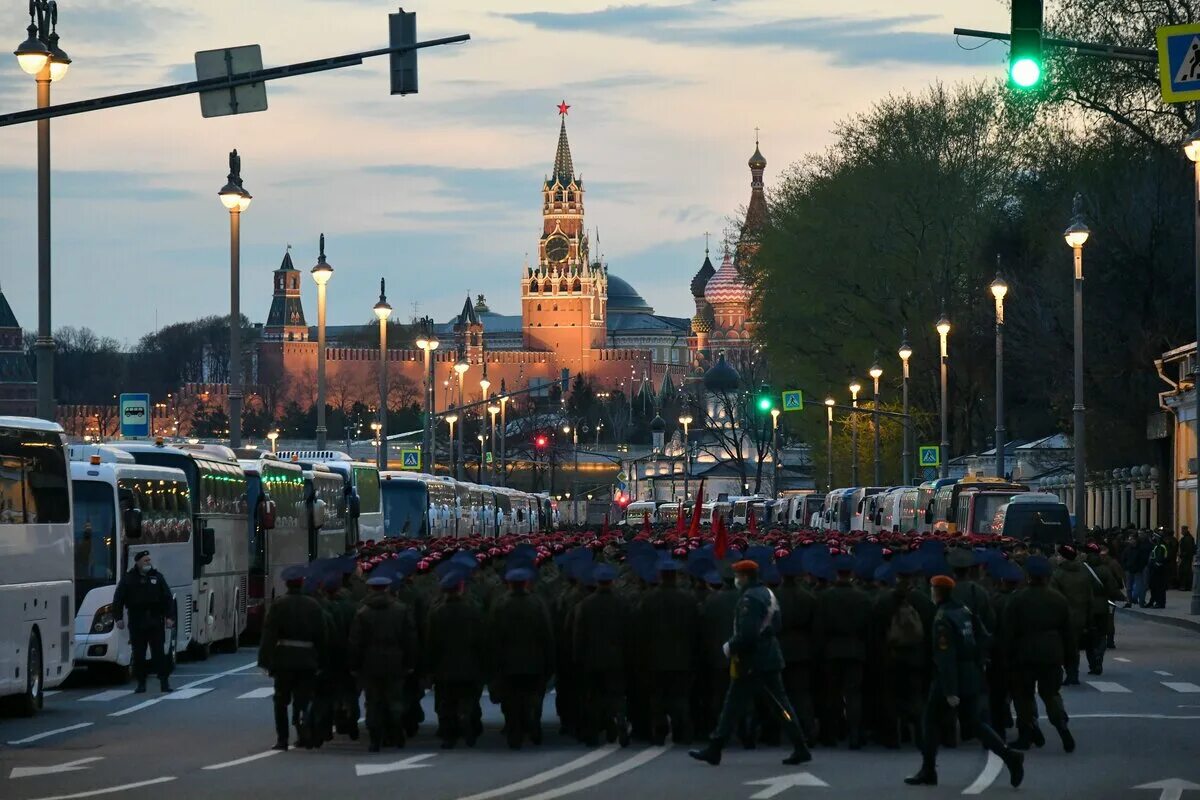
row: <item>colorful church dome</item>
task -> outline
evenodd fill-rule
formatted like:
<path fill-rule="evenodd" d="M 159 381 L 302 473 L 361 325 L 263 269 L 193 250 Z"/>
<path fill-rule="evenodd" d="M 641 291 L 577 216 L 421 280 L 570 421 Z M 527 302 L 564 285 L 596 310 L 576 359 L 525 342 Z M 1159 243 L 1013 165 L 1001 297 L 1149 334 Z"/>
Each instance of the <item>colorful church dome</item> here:
<path fill-rule="evenodd" d="M 706 247 L 706 252 L 704 261 L 699 270 L 693 278 L 690 285 L 691 291 L 694 298 L 703 298 L 705 295 L 705 289 L 710 279 L 712 278 L 716 271 L 711 262 L 708 252 Z"/>
<path fill-rule="evenodd" d="M 707 283 L 704 292 L 705 299 L 711 304 L 748 304 L 751 299 L 751 288 L 739 275 L 729 252 L 726 252 L 721 266 Z"/>
<path fill-rule="evenodd" d="M 693 331 L 698 334 L 707 334 L 712 332 L 715 322 L 713 312 L 710 306 L 705 302 L 700 310 L 693 317 L 691 322 Z"/>
<path fill-rule="evenodd" d="M 728 363 L 724 352 L 720 352 L 717 363 L 704 374 L 703 381 L 705 387 L 709 392 L 718 393 L 736 392 L 740 385 L 740 376 L 737 370 Z"/>

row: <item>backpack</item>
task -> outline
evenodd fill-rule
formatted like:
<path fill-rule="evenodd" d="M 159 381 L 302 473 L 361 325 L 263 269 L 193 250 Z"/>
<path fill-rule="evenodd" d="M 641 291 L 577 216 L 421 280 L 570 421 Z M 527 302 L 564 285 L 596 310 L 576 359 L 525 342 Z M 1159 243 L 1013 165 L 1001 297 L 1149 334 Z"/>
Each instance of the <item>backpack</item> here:
<path fill-rule="evenodd" d="M 901 649 L 921 646 L 924 642 L 925 636 L 924 625 L 918 612 L 904 596 L 899 600 L 887 632 L 887 643 L 890 649 Z"/>

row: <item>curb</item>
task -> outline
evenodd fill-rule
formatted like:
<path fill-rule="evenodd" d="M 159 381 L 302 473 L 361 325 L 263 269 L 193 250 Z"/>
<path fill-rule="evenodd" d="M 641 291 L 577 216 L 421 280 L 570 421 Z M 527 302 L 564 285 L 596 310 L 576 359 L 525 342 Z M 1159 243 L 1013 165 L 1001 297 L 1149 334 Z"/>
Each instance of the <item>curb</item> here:
<path fill-rule="evenodd" d="M 1190 619 L 1164 615 L 1141 609 L 1135 608 L 1126 609 L 1122 608 L 1118 610 L 1120 614 L 1129 615 L 1156 623 L 1184 629 L 1200 633 L 1200 614 Z"/>

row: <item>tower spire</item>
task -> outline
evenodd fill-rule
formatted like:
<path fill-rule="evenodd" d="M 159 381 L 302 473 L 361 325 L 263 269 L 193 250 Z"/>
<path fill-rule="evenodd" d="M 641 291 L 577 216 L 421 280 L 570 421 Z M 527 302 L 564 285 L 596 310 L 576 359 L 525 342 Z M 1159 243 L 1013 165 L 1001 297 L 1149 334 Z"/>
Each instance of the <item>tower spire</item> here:
<path fill-rule="evenodd" d="M 566 184 L 570 182 L 574 175 L 572 159 L 565 124 L 565 117 L 570 106 L 566 104 L 564 100 L 558 107 L 561 118 L 560 131 L 554 165 L 554 177 L 558 178 L 562 184 Z"/>

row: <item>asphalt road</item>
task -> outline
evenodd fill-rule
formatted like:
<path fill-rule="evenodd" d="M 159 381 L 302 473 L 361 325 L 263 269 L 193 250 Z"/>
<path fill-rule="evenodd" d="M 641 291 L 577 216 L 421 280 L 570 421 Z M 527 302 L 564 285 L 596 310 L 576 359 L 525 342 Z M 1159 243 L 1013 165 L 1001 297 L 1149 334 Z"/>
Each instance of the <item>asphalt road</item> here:
<path fill-rule="evenodd" d="M 963 794 L 1011 795 L 1006 772 L 974 744 L 941 752 L 939 788 L 908 788 L 900 782 L 920 764 L 916 751 L 816 749 L 814 760 L 801 769 L 781 766 L 784 749 L 728 750 L 720 768 L 692 762 L 681 747 L 587 748 L 549 735 L 544 746 L 511 752 L 500 739 L 498 708 L 485 706 L 486 734 L 475 749 L 439 750 L 429 722 L 406 748 L 369 756 L 364 742 L 352 743 L 340 737 L 319 751 L 270 752 L 273 741 L 268 679 L 254 666 L 254 651 L 244 648 L 238 653 L 182 664 L 173 678 L 175 693 L 137 695 L 128 686 L 115 689 L 82 676 L 47 699 L 44 711 L 34 719 L 0 718 L 0 799 L 25 800 L 102 796 L 152 798 L 417 798 L 424 800 L 522 800 L 638 798 L 693 800 L 700 798 L 869 798 L 873 796 L 951 797 Z M 1071 755 L 1064 754 L 1051 727 L 1046 748 L 1029 752 L 1022 796 L 1052 798 L 1180 798 L 1179 794 L 1135 787 L 1177 778 L 1198 785 L 1182 792 L 1182 800 L 1200 800 L 1200 634 L 1125 616 L 1119 620 L 1118 650 L 1110 652 L 1104 675 L 1090 684 L 1063 690 L 1079 749 Z M 557 730 L 547 697 L 546 731 Z"/>

